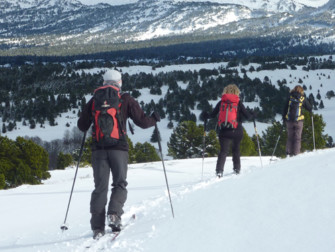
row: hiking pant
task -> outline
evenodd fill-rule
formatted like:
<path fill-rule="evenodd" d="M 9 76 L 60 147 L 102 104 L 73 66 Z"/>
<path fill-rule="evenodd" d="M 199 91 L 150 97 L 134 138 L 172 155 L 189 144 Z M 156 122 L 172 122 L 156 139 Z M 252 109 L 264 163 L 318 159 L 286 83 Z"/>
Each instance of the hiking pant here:
<path fill-rule="evenodd" d="M 126 187 L 128 183 L 126 182 L 127 175 L 128 155 L 128 151 L 114 150 L 96 150 L 92 152 L 92 163 L 95 188 L 91 195 L 90 207 L 91 217 L 91 226 L 92 230 L 99 229 L 104 230 L 105 226 L 106 212 L 105 207 L 107 203 L 107 198 L 110 174 L 111 172 L 113 181 L 112 186 L 112 190 L 107 210 L 107 214 L 116 214 L 120 217 L 123 213 L 123 207 L 127 197 L 127 191 Z"/>
<path fill-rule="evenodd" d="M 233 168 L 235 172 L 239 173 L 241 168 L 240 159 L 240 143 L 243 137 L 243 128 L 241 127 L 236 128 L 238 129 L 233 130 L 229 129 L 225 129 L 221 130 L 219 134 L 220 150 L 218 157 L 216 168 L 216 172 L 223 172 L 224 168 L 225 161 L 229 151 L 230 144 L 232 141 L 232 152 Z"/>
<path fill-rule="evenodd" d="M 287 136 L 286 151 L 287 155 L 296 155 L 300 153 L 301 147 L 301 138 L 303 127 L 303 121 L 296 121 L 292 122 L 290 121 L 286 121 L 287 131 Z"/>

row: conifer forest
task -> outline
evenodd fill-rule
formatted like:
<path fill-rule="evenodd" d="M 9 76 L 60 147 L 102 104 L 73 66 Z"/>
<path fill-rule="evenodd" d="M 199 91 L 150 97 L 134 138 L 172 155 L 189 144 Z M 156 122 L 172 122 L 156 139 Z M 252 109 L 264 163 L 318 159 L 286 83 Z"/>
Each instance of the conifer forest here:
<path fill-rule="evenodd" d="M 156 60 L 140 61 L 117 61 L 101 60 L 58 62 L 54 61 L 46 62 L 36 57 L 33 61 L 9 60 L 11 62 L 0 66 L 0 115 L 1 119 L 0 152 L 0 188 L 8 188 L 24 183 L 36 183 L 48 177 L 47 169 L 62 169 L 77 160 L 81 138 L 79 131 L 73 130 L 62 139 L 47 142 L 37 138 L 19 138 L 11 141 L 6 137 L 6 133 L 16 129 L 18 121 L 26 127 L 38 130 L 46 125 L 55 126 L 59 117 L 65 112 L 70 112 L 77 118 L 87 101 L 86 97 L 92 93 L 102 82 L 103 69 L 145 64 L 157 70 L 165 65 L 180 64 L 213 63 L 213 59 L 181 58 L 171 61 Z M 276 155 L 284 157 L 286 132 L 275 118 L 277 114 L 282 114 L 284 104 L 283 100 L 289 92 L 288 82 L 285 78 L 275 83 L 267 76 L 262 79 L 249 77 L 248 73 L 266 70 L 287 69 L 292 71 L 292 76 L 298 65 L 307 74 L 316 69 L 335 69 L 335 62 L 331 55 L 327 58 L 286 56 L 258 57 L 251 56 L 243 58 L 230 58 L 226 66 L 210 69 L 201 69 L 197 71 L 183 71 L 159 72 L 155 74 L 141 72 L 133 75 L 123 73 L 122 92 L 128 92 L 135 98 L 141 97 L 141 89 L 149 89 L 151 95 L 161 95 L 159 102 L 149 101 L 139 103 L 147 115 L 157 111 L 162 119 L 168 119 L 167 127 L 174 130 L 168 145 L 169 155 L 173 158 L 202 157 L 203 122 L 191 111 L 212 111 L 213 107 L 208 100 L 219 100 L 224 86 L 233 83 L 239 84 L 242 102 L 258 102 L 259 106 L 248 109 L 257 115 L 257 121 L 272 124 L 261 137 L 262 155 L 272 155 L 273 143 L 281 135 Z M 130 162 L 143 162 L 161 160 L 150 143 L 133 143 L 128 139 L 130 150 Z M 306 86 L 302 78 L 295 81 L 302 85 L 316 113 L 324 108 L 323 99 L 332 99 L 335 95 L 334 90 L 327 90 L 327 97 L 321 97 L 317 87 Z M 321 115 L 315 114 L 314 121 L 318 148 L 333 147 L 333 139 L 324 132 L 325 123 Z M 207 142 L 206 156 L 217 156 L 219 146 L 215 131 L 216 120 L 208 121 L 206 138 Z M 256 135 L 250 136 L 245 132 L 241 148 L 241 155 L 257 155 Z M 188 130 L 192 130 L 193 147 L 182 153 L 178 148 L 178 134 L 185 134 Z M 27 161 L 29 152 L 21 147 L 30 146 L 32 152 L 39 152 L 39 161 Z M 17 178 L 11 177 L 14 167 L 24 163 L 24 172 Z M 83 157 L 82 162 L 90 163 L 90 144 L 88 139 L 84 147 L 88 150 Z M 312 139 L 306 139 L 302 148 L 306 150 L 313 148 Z M 9 146 L 15 146 L 11 160 L 3 162 L 8 155 Z M 83 70 L 93 68 L 102 69 L 93 74 Z M 150 142 L 157 142 L 159 136 L 154 132 Z M 305 130 L 311 130 L 310 122 L 306 119 Z M 31 163 L 38 162 L 38 166 Z"/>

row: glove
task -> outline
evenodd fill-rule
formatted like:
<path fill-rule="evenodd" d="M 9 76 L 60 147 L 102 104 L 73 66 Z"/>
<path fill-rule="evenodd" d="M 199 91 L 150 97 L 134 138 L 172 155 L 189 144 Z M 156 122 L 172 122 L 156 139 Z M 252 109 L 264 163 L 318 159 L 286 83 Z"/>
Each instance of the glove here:
<path fill-rule="evenodd" d="M 205 111 L 203 111 L 200 115 L 200 119 L 203 121 L 207 121 L 209 117 L 209 114 Z"/>
<path fill-rule="evenodd" d="M 157 122 L 161 121 L 160 120 L 160 116 L 158 112 L 154 111 L 151 115 L 152 118 Z"/>

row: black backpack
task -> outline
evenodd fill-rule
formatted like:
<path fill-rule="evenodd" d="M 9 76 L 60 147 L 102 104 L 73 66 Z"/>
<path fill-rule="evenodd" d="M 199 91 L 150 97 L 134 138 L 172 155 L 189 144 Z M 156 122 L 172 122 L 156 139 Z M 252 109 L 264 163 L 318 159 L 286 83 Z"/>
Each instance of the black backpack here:
<path fill-rule="evenodd" d="M 119 89 L 111 85 L 107 85 L 99 88 L 94 91 L 93 100 L 92 110 L 93 120 L 93 131 L 92 135 L 95 145 L 101 147 L 107 147 L 114 146 L 120 143 L 120 141 L 126 141 L 125 134 L 122 129 L 122 125 L 121 106 L 121 97 L 119 91 Z"/>
<path fill-rule="evenodd" d="M 286 118 L 288 121 L 298 121 L 304 119 L 304 117 L 302 114 L 302 110 L 301 112 L 303 102 L 305 97 L 299 94 L 293 94 L 290 96 L 288 109 L 287 113 Z"/>

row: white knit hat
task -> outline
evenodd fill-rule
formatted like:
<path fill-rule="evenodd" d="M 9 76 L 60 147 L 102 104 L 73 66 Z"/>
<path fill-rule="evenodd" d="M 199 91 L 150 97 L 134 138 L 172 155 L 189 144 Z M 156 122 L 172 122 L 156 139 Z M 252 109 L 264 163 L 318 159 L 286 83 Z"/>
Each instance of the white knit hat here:
<path fill-rule="evenodd" d="M 103 85 L 115 85 L 121 88 L 122 84 L 122 77 L 120 72 L 116 70 L 112 69 L 108 69 L 104 74 L 103 77 L 104 81 Z"/>

